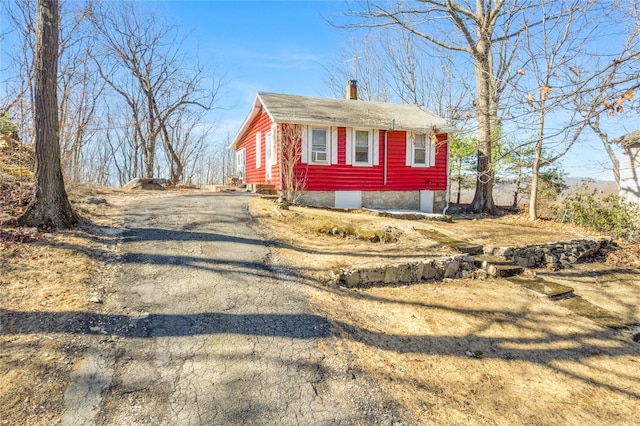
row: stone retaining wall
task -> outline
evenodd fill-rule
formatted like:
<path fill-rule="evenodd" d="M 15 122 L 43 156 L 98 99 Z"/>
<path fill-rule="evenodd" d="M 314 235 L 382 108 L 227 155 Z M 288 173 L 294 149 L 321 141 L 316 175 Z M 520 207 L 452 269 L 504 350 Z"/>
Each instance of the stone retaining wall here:
<path fill-rule="evenodd" d="M 485 252 L 497 256 L 503 257 L 507 260 L 526 268 L 532 268 L 545 267 L 555 269 L 561 269 L 577 262 L 582 259 L 593 255 L 601 251 L 605 252 L 610 251 L 615 249 L 616 245 L 609 236 L 597 238 L 579 239 L 552 243 L 525 245 L 526 246 L 492 248 L 485 247 Z"/>
<path fill-rule="evenodd" d="M 446 278 L 467 278 L 471 277 L 475 269 L 473 256 L 462 254 L 448 257 L 429 259 L 418 261 L 385 265 L 363 266 L 331 272 L 333 280 L 336 284 L 350 288 L 355 287 L 366 287 L 374 285 L 391 285 L 401 283 L 414 283 L 432 280 L 440 280 Z"/>
<path fill-rule="evenodd" d="M 349 288 L 358 287 L 367 287 L 375 285 L 387 285 L 404 284 L 440 280 L 447 278 L 487 278 L 487 272 L 477 268 L 474 263 L 474 256 L 466 254 L 432 259 L 426 259 L 410 262 L 384 265 L 362 266 L 331 271 L 331 279 L 335 284 Z M 605 252 L 613 250 L 617 247 L 610 237 L 580 239 L 551 243 L 511 247 L 501 247 L 497 248 L 485 247 L 485 253 L 500 257 L 526 268 L 546 267 L 556 269 L 561 269 L 599 252 Z"/>

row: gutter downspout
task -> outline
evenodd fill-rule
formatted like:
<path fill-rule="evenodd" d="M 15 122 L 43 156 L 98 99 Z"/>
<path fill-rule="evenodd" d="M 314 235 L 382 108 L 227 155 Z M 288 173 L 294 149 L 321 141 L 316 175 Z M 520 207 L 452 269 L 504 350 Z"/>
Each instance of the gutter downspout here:
<path fill-rule="evenodd" d="M 447 144 L 446 167 L 446 177 L 447 181 L 445 197 L 445 206 L 442 213 L 444 215 L 446 215 L 447 210 L 449 209 L 450 199 L 450 188 L 451 180 L 449 175 L 450 171 L 449 169 L 450 165 L 450 152 L 449 139 L 447 139 Z"/>
<path fill-rule="evenodd" d="M 387 184 L 387 159 L 388 141 L 387 136 L 388 130 L 384 130 L 384 157 L 383 162 L 384 160 L 383 169 L 383 185 L 386 186 Z"/>
<path fill-rule="evenodd" d="M 390 129 L 384 131 L 384 154 L 383 181 L 383 185 L 386 187 L 387 183 L 388 151 L 388 139 L 387 135 L 390 130 L 394 130 L 395 126 L 395 119 L 392 119 Z"/>

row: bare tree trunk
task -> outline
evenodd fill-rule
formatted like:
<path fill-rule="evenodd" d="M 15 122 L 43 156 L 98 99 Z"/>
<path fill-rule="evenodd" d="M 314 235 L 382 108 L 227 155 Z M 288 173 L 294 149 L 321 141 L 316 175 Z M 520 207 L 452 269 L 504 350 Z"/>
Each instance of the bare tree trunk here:
<path fill-rule="evenodd" d="M 71 228 L 78 220 L 71 207 L 66 194 L 60 160 L 59 131 L 57 93 L 57 70 L 59 35 L 59 4 L 57 0 L 37 0 L 37 18 L 35 72 L 35 139 L 36 161 L 36 191 L 34 200 L 17 222 L 21 226 L 35 226 L 39 228 Z"/>
<path fill-rule="evenodd" d="M 619 161 L 615 153 L 612 149 L 610 144 L 603 140 L 603 144 L 606 151 L 611 161 L 614 177 L 618 191 L 620 190 L 620 166 Z"/>
<path fill-rule="evenodd" d="M 476 189 L 473 201 L 469 207 L 469 211 L 477 213 L 493 213 L 496 211 L 493 199 L 493 174 L 491 150 L 491 132 L 492 124 L 491 104 L 490 100 L 491 96 L 491 79 L 490 64 L 488 58 L 488 47 L 479 43 L 478 50 L 480 57 L 476 58 L 475 64 L 475 68 L 477 87 L 476 94 L 477 92 L 478 130 L 478 149 L 477 170 Z"/>
<path fill-rule="evenodd" d="M 542 159 L 542 149 L 544 134 L 545 104 L 544 96 L 541 96 L 540 107 L 538 111 L 538 133 L 535 146 L 534 159 L 532 168 L 531 187 L 529 205 L 529 218 L 532 222 L 537 219 L 537 203 L 538 197 L 539 175 Z"/>
<path fill-rule="evenodd" d="M 522 168 L 520 165 L 517 170 L 517 177 L 516 175 L 514 194 L 512 205 L 513 208 L 517 208 L 518 204 L 518 199 L 520 191 L 520 187 L 522 179 Z"/>
<path fill-rule="evenodd" d="M 612 164 L 613 171 L 614 177 L 618 191 L 620 190 L 620 166 L 619 161 L 615 153 L 611 147 L 609 139 L 607 134 L 601 129 L 600 124 L 600 119 L 597 115 L 593 121 L 589 121 L 589 125 L 594 132 L 599 136 L 608 155 Z"/>

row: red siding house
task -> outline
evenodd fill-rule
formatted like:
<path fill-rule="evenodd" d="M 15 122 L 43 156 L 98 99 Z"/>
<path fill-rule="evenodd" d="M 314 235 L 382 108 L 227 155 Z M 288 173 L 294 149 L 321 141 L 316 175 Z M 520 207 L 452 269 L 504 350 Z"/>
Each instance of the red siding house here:
<path fill-rule="evenodd" d="M 297 125 L 300 154 L 294 169 L 297 176 L 304 177 L 305 189 L 299 203 L 340 208 L 364 208 L 417 210 L 430 213 L 443 211 L 446 205 L 448 150 L 448 132 L 452 131 L 444 119 L 418 106 L 362 101 L 354 99 L 328 99 L 259 92 L 252 109 L 230 147 L 236 151 L 237 173 L 250 190 L 270 184 L 276 191 L 285 189 L 287 181 L 283 179 L 282 146 L 283 134 L 290 125 Z M 351 80 L 351 98 L 355 98 L 355 82 Z"/>

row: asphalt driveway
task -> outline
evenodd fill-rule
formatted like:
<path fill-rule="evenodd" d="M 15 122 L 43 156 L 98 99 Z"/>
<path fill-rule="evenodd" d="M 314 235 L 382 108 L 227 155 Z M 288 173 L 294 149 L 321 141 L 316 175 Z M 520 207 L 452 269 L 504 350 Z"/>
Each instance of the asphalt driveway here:
<path fill-rule="evenodd" d="M 293 275 L 269 265 L 269 243 L 256 235 L 247 206 L 249 195 L 193 194 L 169 195 L 148 199 L 131 205 L 126 212 L 126 229 L 118 246 L 121 258 L 115 278 L 105 299 L 101 328 L 95 327 L 96 345 L 88 350 L 65 395 L 65 411 L 62 424 L 139 425 L 313 425 L 394 423 L 387 415 L 384 420 L 361 408 L 378 402 L 358 397 L 345 388 L 340 373 L 327 368 L 324 354 L 318 350 L 318 342 L 332 338 L 330 325 L 326 319 L 309 311 L 304 287 Z"/>

